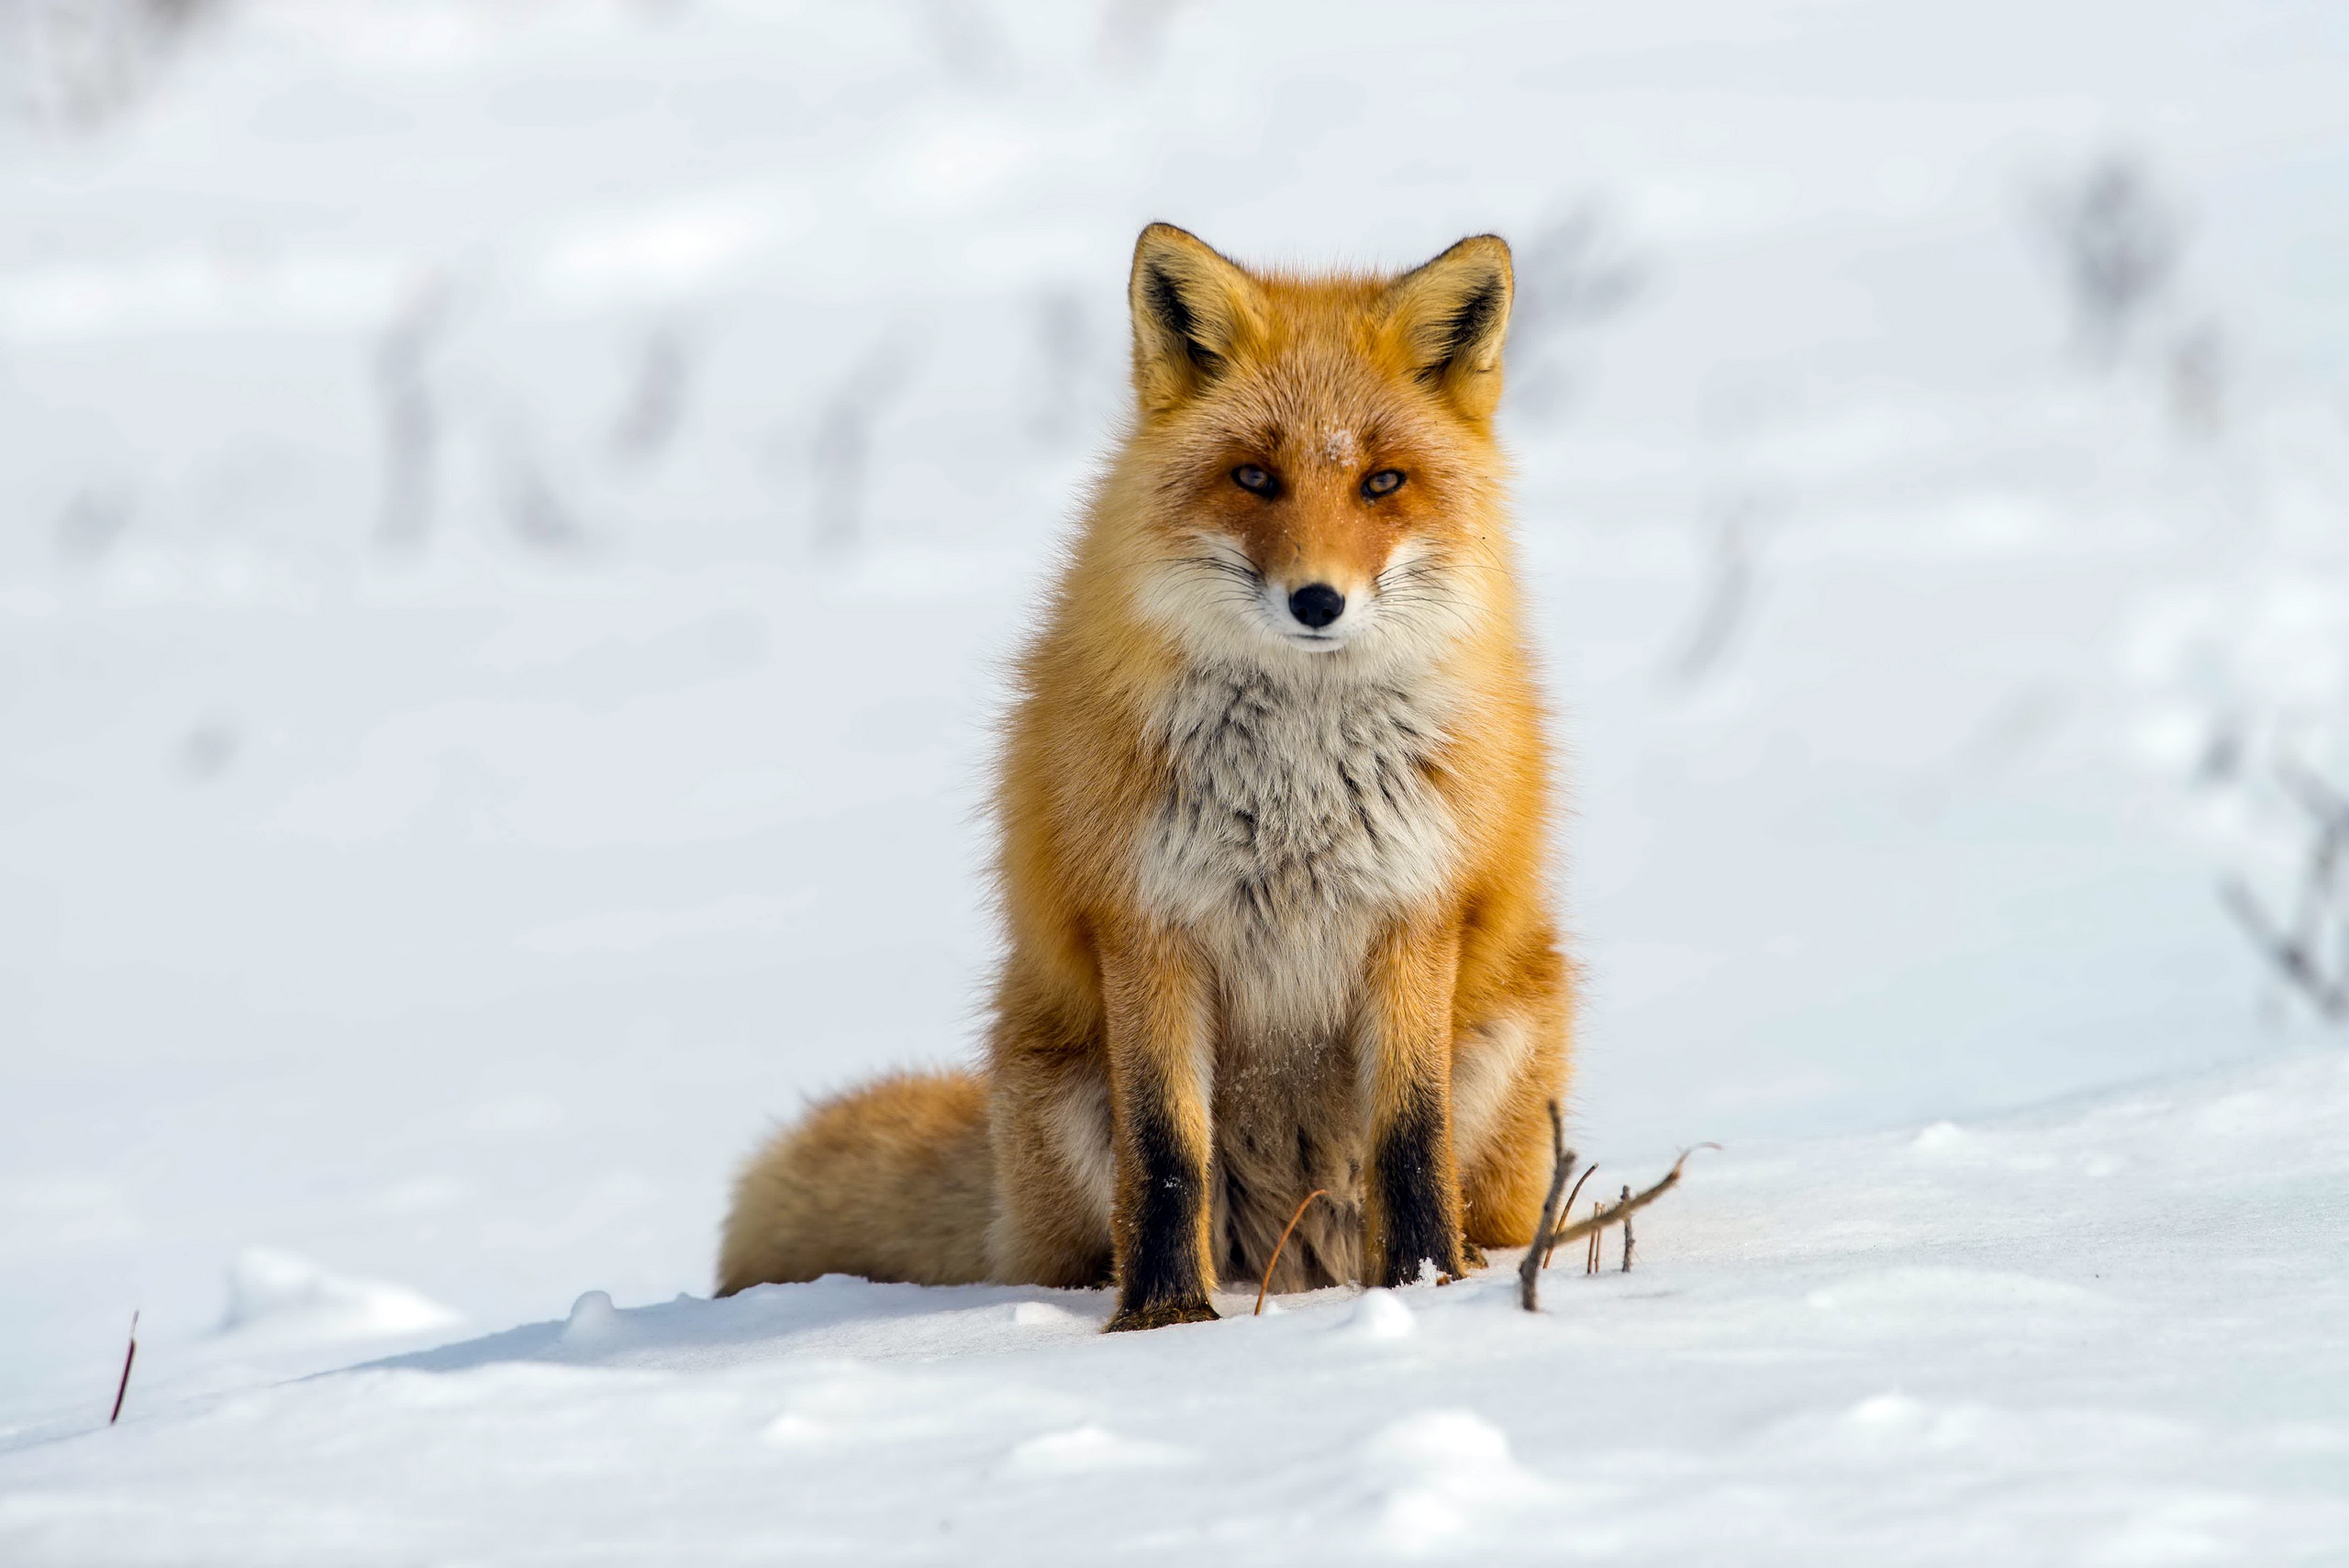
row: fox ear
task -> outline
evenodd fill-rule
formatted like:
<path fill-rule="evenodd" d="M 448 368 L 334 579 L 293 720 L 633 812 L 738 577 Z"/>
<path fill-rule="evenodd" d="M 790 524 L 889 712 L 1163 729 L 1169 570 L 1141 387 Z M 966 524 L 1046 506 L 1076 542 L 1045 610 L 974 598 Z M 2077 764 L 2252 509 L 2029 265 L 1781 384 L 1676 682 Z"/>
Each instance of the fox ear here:
<path fill-rule="evenodd" d="M 1384 302 L 1389 329 L 1399 336 L 1412 372 L 1423 383 L 1445 395 L 1464 416 L 1478 420 L 1491 416 L 1501 391 L 1501 352 L 1513 297 L 1513 272 L 1508 246 L 1497 236 L 1486 235 L 1464 239 L 1431 261 L 1397 279 L 1387 290 Z"/>
<path fill-rule="evenodd" d="M 1166 223 L 1153 223 L 1143 229 L 1137 242 L 1130 285 L 1134 342 L 1134 381 L 1144 412 L 1154 415 L 1172 409 L 1197 394 L 1216 378 L 1234 351 L 1262 329 L 1257 286 L 1241 269 L 1187 232 Z"/>

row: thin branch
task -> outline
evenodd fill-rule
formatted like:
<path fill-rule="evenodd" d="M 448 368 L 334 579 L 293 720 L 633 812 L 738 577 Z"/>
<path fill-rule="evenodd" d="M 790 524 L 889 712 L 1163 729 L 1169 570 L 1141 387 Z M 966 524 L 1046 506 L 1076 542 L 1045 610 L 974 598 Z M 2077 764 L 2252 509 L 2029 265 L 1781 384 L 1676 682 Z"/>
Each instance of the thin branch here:
<path fill-rule="evenodd" d="M 451 292 L 444 279 L 431 278 L 419 287 L 389 325 L 374 350 L 373 375 L 384 450 L 384 489 L 376 528 L 378 540 L 397 547 L 422 543 L 431 525 L 443 422 L 431 373 L 437 346 L 451 317 Z"/>
<path fill-rule="evenodd" d="M 130 1329 L 127 1352 L 108 1423 L 110 1427 L 117 1422 L 123 1407 L 137 1351 L 136 1332 L 140 1313 L 135 1309 Z"/>
<path fill-rule="evenodd" d="M 2139 160 L 2116 151 L 2101 160 L 2068 186 L 2043 198 L 2039 220 L 2066 272 L 2080 343 L 2102 368 L 2111 369 L 2150 307 L 2176 278 L 2188 241 L 2188 225 Z"/>
<path fill-rule="evenodd" d="M 1693 1146 L 1680 1155 L 1665 1176 L 1653 1186 L 1626 1199 L 1610 1208 L 1601 1208 L 1582 1222 L 1565 1227 L 1552 1239 L 1553 1244 L 1590 1236 L 1655 1201 L 1679 1182 L 1687 1158 L 1698 1150 L 1720 1149 L 1720 1144 L 1709 1141 Z"/>
<path fill-rule="evenodd" d="M 1269 1285 L 1286 1242 L 1301 1219 L 1307 1208 L 1315 1198 L 1329 1196 L 1326 1189 L 1317 1188 L 1307 1195 L 1299 1203 L 1275 1245 L 1264 1274 L 1252 1316 L 1261 1316 L 1269 1290 Z"/>
<path fill-rule="evenodd" d="M 1553 1132 L 1553 1171 L 1532 1242 L 1520 1266 L 1520 1305 L 1527 1311 L 1538 1311 L 1538 1275 L 1542 1267 L 1546 1238 L 1550 1237 L 1562 1212 L 1559 1200 L 1575 1163 L 1575 1155 L 1565 1147 L 1562 1113 L 1554 1097 L 1547 1105 Z"/>
<path fill-rule="evenodd" d="M 1748 615 L 1757 575 L 1754 537 L 1768 507 L 1761 497 L 1745 494 L 1716 508 L 1707 584 L 1699 608 L 1685 642 L 1666 671 L 1667 680 L 1683 686 L 1693 686 L 1712 670 L 1729 648 Z"/>
<path fill-rule="evenodd" d="M 611 450 L 622 459 L 649 459 L 659 455 L 681 425 L 693 367 L 690 348 L 680 329 L 666 326 L 652 332 L 640 347 L 629 395 L 608 438 Z"/>
<path fill-rule="evenodd" d="M 2221 901 L 2244 929 L 2250 940 L 2287 979 L 2300 991 L 2324 1018 L 2336 1021 L 2349 1016 L 2349 979 L 2323 974 L 2319 958 L 2301 939 L 2284 933 L 2270 920 L 2245 886 L 2238 879 L 2229 878 L 2221 887 Z"/>
<path fill-rule="evenodd" d="M 1598 1167 L 1595 1164 L 1585 1169 L 1575 1184 L 1558 1212 L 1560 1216 L 1569 1215 L 1583 1185 L 1589 1180 Z M 1545 1270 L 1551 1266 L 1553 1260 L 1556 1242 L 1554 1237 L 1543 1252 L 1542 1267 Z"/>
<path fill-rule="evenodd" d="M 812 437 L 810 473 L 818 545 L 829 551 L 847 552 L 863 543 L 873 437 L 875 426 L 907 387 L 919 362 L 918 343 L 901 327 L 882 337 L 836 386 L 818 417 Z"/>
<path fill-rule="evenodd" d="M 2335 834 L 2349 828 L 2349 795 L 2344 795 L 2320 775 L 2300 765 L 2287 763 L 2277 769 L 2278 782 L 2313 818 Z"/>
<path fill-rule="evenodd" d="M 2303 767 L 2287 762 L 2277 770 L 2278 785 L 2312 819 L 2313 834 L 2288 924 L 2269 914 L 2242 879 L 2230 877 L 2220 885 L 2221 899 L 2254 946 L 2325 1020 L 2338 1022 L 2349 1018 L 2349 890 L 2343 879 L 2343 858 L 2349 857 L 2349 799 L 2329 782 Z M 2339 947 L 2341 958 L 2329 962 L 2328 947 Z"/>

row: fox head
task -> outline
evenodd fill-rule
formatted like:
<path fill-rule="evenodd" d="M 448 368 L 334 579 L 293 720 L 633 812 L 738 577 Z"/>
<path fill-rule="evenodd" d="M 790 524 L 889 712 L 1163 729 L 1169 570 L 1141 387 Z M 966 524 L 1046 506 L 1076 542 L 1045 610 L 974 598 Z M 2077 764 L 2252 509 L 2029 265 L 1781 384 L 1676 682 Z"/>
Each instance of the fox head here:
<path fill-rule="evenodd" d="M 1368 667 L 1435 648 L 1476 623 L 1482 597 L 1500 590 L 1498 522 L 1501 462 L 1489 428 L 1502 384 L 1501 351 L 1513 294 L 1509 250 L 1492 235 L 1465 239 L 1424 265 L 1397 276 L 1303 276 L 1247 271 L 1180 228 L 1154 223 L 1140 235 L 1130 281 L 1135 427 L 1115 479 L 1141 587 L 1137 609 L 1195 656 L 1272 665 L 1317 661 Z"/>

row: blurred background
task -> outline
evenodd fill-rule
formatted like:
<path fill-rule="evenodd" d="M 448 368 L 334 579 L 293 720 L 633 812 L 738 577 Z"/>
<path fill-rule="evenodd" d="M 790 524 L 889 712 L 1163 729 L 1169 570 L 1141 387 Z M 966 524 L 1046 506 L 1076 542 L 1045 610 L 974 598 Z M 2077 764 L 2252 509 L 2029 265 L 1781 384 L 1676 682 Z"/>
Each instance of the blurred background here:
<path fill-rule="evenodd" d="M 885 1064 L 966 1059 L 996 943 L 985 906 L 985 769 L 1005 665 L 1124 399 L 1124 272 L 1139 225 L 1172 219 L 1245 261 L 1404 267 L 1485 229 L 1511 239 L 1520 273 L 1506 409 L 1530 593 L 1574 782 L 1558 875 L 1586 973 L 1576 1137 L 1603 1160 L 1977 1114 L 2322 1041 L 2343 1008 L 2349 773 L 2349 12 L 2299 2 L 1237 5 L 1226 0 L 0 0 L 0 1436 L 108 1396 L 129 1310 L 146 1309 L 142 1373 L 199 1386 L 555 1314 L 589 1286 L 629 1304 L 703 1290 L 729 1169 L 774 1116 Z"/>

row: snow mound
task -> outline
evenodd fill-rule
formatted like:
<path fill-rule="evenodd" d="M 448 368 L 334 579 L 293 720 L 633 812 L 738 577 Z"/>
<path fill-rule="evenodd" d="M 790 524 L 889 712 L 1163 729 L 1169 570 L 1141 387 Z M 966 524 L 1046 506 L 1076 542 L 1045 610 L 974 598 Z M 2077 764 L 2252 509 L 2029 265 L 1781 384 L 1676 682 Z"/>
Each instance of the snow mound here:
<path fill-rule="evenodd" d="M 1375 1288 L 1364 1294 L 1348 1317 L 1344 1331 L 1350 1339 L 1373 1341 L 1406 1339 L 1411 1334 L 1417 1318 L 1411 1309 L 1391 1291 Z"/>
<path fill-rule="evenodd" d="M 1365 1467 L 1391 1483 L 1377 1505 L 1375 1539 L 1395 1549 L 1414 1553 L 1457 1541 L 1479 1518 L 1541 1497 L 1546 1488 L 1515 1462 L 1507 1436 L 1490 1421 L 1468 1409 L 1438 1409 L 1405 1418 L 1383 1427 L 1364 1444 Z"/>
<path fill-rule="evenodd" d="M 559 1334 L 560 1342 L 568 1347 L 580 1347 L 595 1350 L 605 1348 L 624 1336 L 621 1318 L 608 1293 L 594 1289 L 579 1296 Z"/>
<path fill-rule="evenodd" d="M 229 1271 L 227 1304 L 217 1331 L 222 1338 L 274 1344 L 350 1342 L 409 1336 L 446 1328 L 460 1322 L 462 1315 L 406 1286 L 336 1273 L 299 1253 L 252 1245 L 240 1251 Z"/>
<path fill-rule="evenodd" d="M 1187 1462 L 1192 1456 L 1177 1447 L 1122 1437 L 1099 1424 L 1089 1424 L 1042 1434 L 1017 1444 L 1008 1456 L 1007 1468 L 1012 1474 L 1047 1477 L 1154 1467 Z"/>

